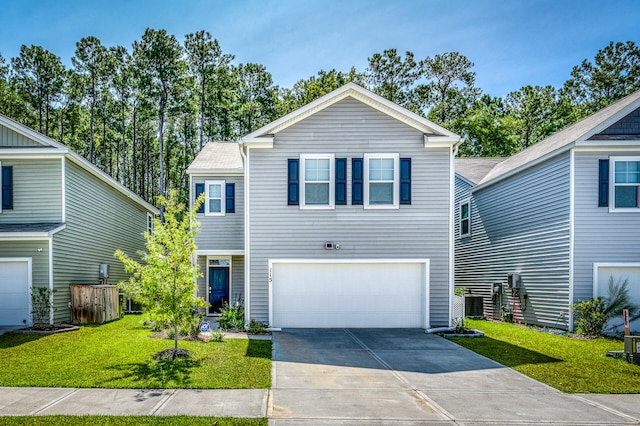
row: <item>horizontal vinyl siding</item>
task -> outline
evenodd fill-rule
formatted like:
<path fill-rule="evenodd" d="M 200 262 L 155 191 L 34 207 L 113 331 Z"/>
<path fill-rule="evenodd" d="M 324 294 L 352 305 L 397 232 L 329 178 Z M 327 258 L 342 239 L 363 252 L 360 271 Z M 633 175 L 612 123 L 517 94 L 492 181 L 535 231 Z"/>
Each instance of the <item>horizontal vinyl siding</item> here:
<path fill-rule="evenodd" d="M 598 172 L 600 159 L 607 159 L 611 156 L 640 156 L 640 151 L 601 152 L 575 151 L 575 184 L 574 271 L 574 302 L 591 298 L 593 290 L 593 263 L 608 262 L 623 262 L 640 263 L 640 212 L 623 212 L 610 213 L 608 207 L 598 207 Z"/>
<path fill-rule="evenodd" d="M 207 216 L 203 213 L 197 214 L 197 219 L 200 224 L 200 228 L 195 240 L 199 250 L 244 250 L 244 181 L 243 177 L 216 176 L 206 177 L 194 176 L 192 179 L 192 195 L 195 199 L 195 184 L 207 181 L 223 181 L 235 184 L 235 213 L 228 213 L 224 216 Z"/>
<path fill-rule="evenodd" d="M 34 287 L 49 287 L 49 244 L 48 240 L 23 241 L 12 241 L 0 240 L 0 258 L 32 258 L 32 283 Z"/>
<path fill-rule="evenodd" d="M 110 276 L 106 283 L 115 284 L 128 278 L 120 261 L 114 257 L 114 252 L 119 248 L 132 257 L 139 261 L 137 251 L 145 251 L 145 241 L 143 234 L 146 230 L 147 211 L 126 196 L 82 169 L 70 161 L 66 161 L 66 191 L 67 223 L 66 228 L 54 236 L 54 281 L 59 293 L 66 295 L 68 299 L 61 298 L 61 303 L 58 307 L 60 311 L 68 311 L 65 307 L 68 300 L 69 284 L 94 284 L 99 282 L 99 263 L 110 264 Z"/>
<path fill-rule="evenodd" d="M 450 150 L 446 148 L 425 149 L 422 133 L 354 100 L 348 98 L 276 134 L 273 149 L 254 149 L 250 151 L 251 289 L 251 316 L 260 321 L 268 321 L 268 259 L 371 259 L 430 259 L 430 321 L 432 325 L 448 324 L 449 282 L 449 224 Z M 365 153 L 395 153 L 412 159 L 412 205 L 402 205 L 396 210 L 364 210 L 362 205 L 351 205 L 351 158 L 362 158 Z M 336 158 L 347 158 L 347 205 L 338 205 L 332 210 L 300 210 L 298 206 L 287 206 L 287 159 L 296 158 L 305 153 L 313 154 L 334 153 Z M 328 241 L 338 243 L 340 250 L 325 250 L 323 244 Z"/>
<path fill-rule="evenodd" d="M 232 302 L 239 301 L 244 304 L 245 303 L 244 284 L 244 256 L 232 256 L 231 262 L 232 264 L 231 278 L 230 299 Z M 198 256 L 198 263 L 202 276 L 198 278 L 197 282 L 198 286 L 198 296 L 203 298 L 208 302 L 207 263 L 207 257 L 203 256 Z"/>
<path fill-rule="evenodd" d="M 0 148 L 7 147 L 15 148 L 30 147 L 37 147 L 46 148 L 41 144 L 36 142 L 31 139 L 4 126 L 0 125 Z"/>
<path fill-rule="evenodd" d="M 33 223 L 62 222 L 62 183 L 61 173 L 62 167 L 60 158 L 46 159 L 19 159 L 3 158 L 0 154 L 0 163 L 4 166 L 13 166 L 13 209 L 3 209 L 0 215 L 0 223 Z"/>
<path fill-rule="evenodd" d="M 524 289 L 528 296 L 526 311 L 521 313 L 522 306 L 517 305 L 517 317 L 529 323 L 551 326 L 568 327 L 564 320 L 558 321 L 560 312 L 568 319 L 569 293 L 569 174 L 569 153 L 555 158 L 489 187 L 473 193 L 471 200 L 471 237 L 459 239 L 456 222 L 455 286 L 471 289 L 474 294 L 484 296 L 485 314 L 500 316 L 499 307 L 494 313 L 494 305 L 491 299 L 492 282 L 506 283 L 507 272 L 520 272 Z M 456 188 L 456 216 L 458 213 L 458 202 L 469 196 L 469 185 L 457 179 L 461 186 Z M 512 310 L 513 302 L 509 291 L 505 291 L 504 304 Z"/>

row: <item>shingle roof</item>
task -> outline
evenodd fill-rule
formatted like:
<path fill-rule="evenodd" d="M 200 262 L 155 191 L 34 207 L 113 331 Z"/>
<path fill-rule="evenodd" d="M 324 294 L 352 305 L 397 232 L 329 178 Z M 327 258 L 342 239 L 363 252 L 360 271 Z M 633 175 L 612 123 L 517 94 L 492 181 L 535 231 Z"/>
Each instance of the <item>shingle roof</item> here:
<path fill-rule="evenodd" d="M 609 125 L 614 123 L 608 123 L 614 116 L 640 100 L 640 90 L 617 101 L 607 107 L 560 131 L 497 164 L 482 180 L 480 184 L 488 182 L 561 149 L 583 138 L 591 136 L 590 133 L 601 131 L 600 127 L 605 123 Z"/>
<path fill-rule="evenodd" d="M 243 160 L 240 153 L 240 145 L 236 142 L 210 142 L 206 144 L 187 169 L 187 173 L 218 173 L 243 172 Z"/>
<path fill-rule="evenodd" d="M 471 157 L 467 158 L 456 158 L 455 165 L 456 173 L 474 184 L 478 184 L 498 163 L 503 162 L 506 158 L 486 158 Z"/>
<path fill-rule="evenodd" d="M 47 233 L 56 229 L 64 225 L 63 223 L 36 223 L 16 224 L 12 224 L 2 223 L 0 226 L 0 234 L 5 233 Z"/>

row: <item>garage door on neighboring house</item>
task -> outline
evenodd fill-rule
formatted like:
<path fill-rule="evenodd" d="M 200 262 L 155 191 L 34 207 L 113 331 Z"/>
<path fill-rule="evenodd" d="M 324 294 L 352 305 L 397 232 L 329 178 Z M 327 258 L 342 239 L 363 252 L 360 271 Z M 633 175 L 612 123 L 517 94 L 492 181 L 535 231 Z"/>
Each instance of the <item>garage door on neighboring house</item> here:
<path fill-rule="evenodd" d="M 608 289 L 610 279 L 613 278 L 614 283 L 620 284 L 627 280 L 628 293 L 634 304 L 640 305 L 640 264 L 622 263 L 596 263 L 594 266 L 594 297 L 602 296 L 606 297 L 609 293 Z M 620 312 L 620 319 L 613 320 L 607 325 L 612 326 L 619 326 L 619 331 L 622 331 L 622 317 Z M 640 331 L 640 319 L 631 323 L 631 330 Z"/>
<path fill-rule="evenodd" d="M 25 258 L 0 258 L 0 326 L 4 326 L 23 325 L 23 320 L 30 321 L 30 299 L 31 277 L 31 259 Z"/>
<path fill-rule="evenodd" d="M 270 283 L 269 290 L 270 304 L 269 325 L 276 328 L 428 328 L 429 302 L 429 260 L 362 260 L 329 261 L 317 260 L 273 260 L 269 261 Z"/>

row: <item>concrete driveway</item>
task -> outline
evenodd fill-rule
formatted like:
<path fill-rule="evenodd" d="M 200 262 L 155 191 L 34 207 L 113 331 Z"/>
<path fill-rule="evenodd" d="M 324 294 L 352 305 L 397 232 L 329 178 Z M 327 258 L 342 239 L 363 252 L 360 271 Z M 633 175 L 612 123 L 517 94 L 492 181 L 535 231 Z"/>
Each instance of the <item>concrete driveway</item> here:
<path fill-rule="evenodd" d="M 371 424 L 514 424 L 627 424 L 640 422 L 640 408 L 628 410 L 627 407 L 640 407 L 640 397 L 625 395 L 631 402 L 613 398 L 613 405 L 589 396 L 567 395 L 437 336 L 425 334 L 422 330 L 410 329 L 292 329 L 273 334 L 273 384 L 267 407 L 267 413 L 271 425 L 326 424 L 336 425 Z"/>

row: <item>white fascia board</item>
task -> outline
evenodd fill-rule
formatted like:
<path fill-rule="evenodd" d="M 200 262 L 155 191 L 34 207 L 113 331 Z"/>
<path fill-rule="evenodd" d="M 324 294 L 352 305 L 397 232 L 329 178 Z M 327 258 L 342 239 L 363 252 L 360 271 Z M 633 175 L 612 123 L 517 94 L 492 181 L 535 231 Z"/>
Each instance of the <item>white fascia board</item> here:
<path fill-rule="evenodd" d="M 66 224 L 63 224 L 58 227 L 54 229 L 47 232 L 9 232 L 0 234 L 0 240 L 45 240 L 51 238 L 55 234 L 66 228 Z"/>
<path fill-rule="evenodd" d="M 241 138 L 240 143 L 241 145 L 245 145 L 249 148 L 273 148 L 274 136 L 269 136 L 271 137 Z"/>
<path fill-rule="evenodd" d="M 198 177 L 221 176 L 244 176 L 244 170 L 232 171 L 228 169 L 199 169 L 196 171 L 191 171 L 187 170 L 187 174 L 191 176 Z"/>
<path fill-rule="evenodd" d="M 246 253 L 245 252 L 244 250 L 199 250 L 201 249 L 197 250 L 196 251 L 197 256 L 242 256 Z"/>
<path fill-rule="evenodd" d="M 601 140 L 587 140 L 583 141 L 576 142 L 576 147 L 592 147 L 605 149 L 609 150 L 617 148 L 636 148 L 640 147 L 640 140 L 609 140 L 605 141 Z"/>
<path fill-rule="evenodd" d="M 0 149 L 0 156 L 6 158 L 24 159 L 43 158 L 58 158 L 63 156 L 69 152 L 69 149 L 47 148 L 26 148 L 8 149 Z"/>
<path fill-rule="evenodd" d="M 349 83 L 288 114 L 273 122 L 247 135 L 244 139 L 248 141 L 258 141 L 258 138 L 265 135 L 274 134 L 348 97 L 352 97 L 379 111 L 384 113 L 424 133 L 434 133 L 449 137 L 460 138 L 456 134 L 432 122 L 427 119 L 388 100 L 354 83 Z"/>
<path fill-rule="evenodd" d="M 428 135 L 424 134 L 424 147 L 426 148 L 449 147 L 454 146 L 462 142 L 462 138 L 458 136 L 440 136 Z"/>

